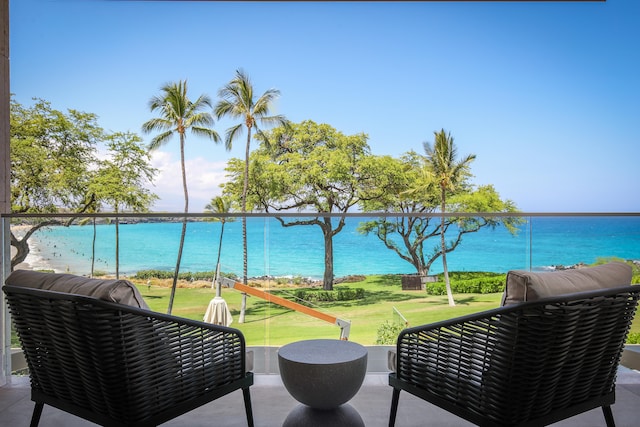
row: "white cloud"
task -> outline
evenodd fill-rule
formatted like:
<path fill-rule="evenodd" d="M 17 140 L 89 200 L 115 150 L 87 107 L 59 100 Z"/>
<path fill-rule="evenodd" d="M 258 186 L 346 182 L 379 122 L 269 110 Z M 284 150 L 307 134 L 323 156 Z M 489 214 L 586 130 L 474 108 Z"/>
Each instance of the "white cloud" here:
<path fill-rule="evenodd" d="M 226 181 L 226 174 L 224 170 L 227 161 L 212 162 L 200 157 L 186 160 L 186 171 L 189 196 L 189 212 L 203 212 L 205 206 L 212 198 L 221 194 L 220 184 Z M 184 199 L 180 160 L 171 153 L 159 151 L 153 151 L 151 161 L 152 166 L 159 170 L 151 190 L 160 197 L 153 208 L 157 211 L 182 212 L 184 208 Z"/>

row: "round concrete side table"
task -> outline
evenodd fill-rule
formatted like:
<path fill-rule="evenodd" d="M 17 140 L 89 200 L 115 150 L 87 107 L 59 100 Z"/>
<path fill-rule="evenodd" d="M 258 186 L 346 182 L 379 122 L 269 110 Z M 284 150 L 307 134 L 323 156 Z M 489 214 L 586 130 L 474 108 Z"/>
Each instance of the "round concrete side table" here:
<path fill-rule="evenodd" d="M 281 378 L 288 392 L 301 404 L 290 413 L 282 427 L 302 426 L 306 427 L 325 426 L 365 426 L 357 410 L 346 403 L 359 391 L 366 373 L 368 352 L 362 345 L 342 340 L 319 339 L 295 342 L 281 347 L 278 352 L 278 361 Z"/>

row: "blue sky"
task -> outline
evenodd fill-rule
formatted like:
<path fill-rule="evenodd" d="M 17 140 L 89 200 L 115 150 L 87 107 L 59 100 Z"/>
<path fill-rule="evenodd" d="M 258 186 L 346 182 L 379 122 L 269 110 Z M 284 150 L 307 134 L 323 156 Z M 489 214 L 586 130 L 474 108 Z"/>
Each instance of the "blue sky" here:
<path fill-rule="evenodd" d="M 50 101 L 55 109 L 75 109 L 98 114 L 100 125 L 108 130 L 137 132 L 148 142 L 153 135 L 142 135 L 141 124 L 153 116 L 147 104 L 164 83 L 187 79 L 192 98 L 205 93 L 216 99 L 218 90 L 242 67 L 251 77 L 257 94 L 274 87 L 282 92 L 275 111 L 296 122 L 308 119 L 328 124 L 346 134 L 365 132 L 373 153 L 398 156 L 411 149 L 421 152 L 423 141 L 433 141 L 433 132 L 443 128 L 454 136 L 460 155 L 477 154 L 472 169 L 475 184 L 493 184 L 502 197 L 511 199 L 524 212 L 640 212 L 639 182 L 640 142 L 640 3 L 636 0 L 611 0 L 605 3 L 537 2 L 356 2 L 350 3 L 316 2 L 145 2 L 73 0 L 10 0 L 10 44 L 11 90 L 19 102 L 29 105 L 33 96 Z M 187 140 L 188 180 L 191 198 L 190 211 L 201 211 L 210 198 L 219 194 L 226 161 L 231 157 L 244 158 L 243 141 L 238 140 L 231 151 L 190 135 Z M 154 209 L 179 212 L 182 208 L 178 143 L 176 138 L 154 155 L 154 165 L 162 170 L 153 189 L 161 197 Z M 221 121 L 214 126 L 221 135 L 235 122 Z"/>

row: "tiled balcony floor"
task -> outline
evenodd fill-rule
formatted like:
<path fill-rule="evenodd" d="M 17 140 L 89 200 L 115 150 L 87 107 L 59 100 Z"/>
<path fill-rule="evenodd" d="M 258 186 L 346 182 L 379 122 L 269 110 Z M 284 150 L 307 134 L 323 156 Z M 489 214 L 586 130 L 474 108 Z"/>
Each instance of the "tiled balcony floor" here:
<path fill-rule="evenodd" d="M 256 427 L 281 427 L 286 415 L 299 404 L 289 396 L 278 375 L 257 374 L 255 378 L 255 384 L 251 389 L 254 415 Z M 237 391 L 165 424 L 165 426 L 183 426 L 194 427 L 203 426 L 237 427 L 247 426 L 241 392 Z M 392 390 L 387 381 L 387 375 L 371 373 L 366 376 L 363 386 L 356 396 L 349 402 L 360 414 L 367 427 L 387 426 Z M 472 425 L 434 406 L 403 392 L 400 398 L 397 422 L 397 427 L 424 426 L 452 427 Z M 15 427 L 29 426 L 33 405 L 30 399 L 28 378 L 20 377 L 13 377 L 12 384 L 4 387 L 0 387 L 0 425 Z M 617 385 L 617 399 L 612 408 L 617 427 L 637 427 L 640 423 L 640 373 L 626 368 L 620 368 Z M 45 405 L 40 425 L 42 427 L 65 427 L 88 426 L 93 424 Z M 558 423 L 553 426 L 598 427 L 605 427 L 601 409 L 597 409 Z"/>

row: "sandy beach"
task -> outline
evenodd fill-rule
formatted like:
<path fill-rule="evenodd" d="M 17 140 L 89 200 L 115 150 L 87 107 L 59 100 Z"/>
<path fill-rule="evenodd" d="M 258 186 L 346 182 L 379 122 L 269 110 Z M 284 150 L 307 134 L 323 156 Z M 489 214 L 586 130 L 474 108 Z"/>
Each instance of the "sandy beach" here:
<path fill-rule="evenodd" d="M 57 273 L 73 272 L 66 268 L 56 268 L 57 264 L 48 257 L 44 257 L 40 246 L 41 242 L 32 236 L 29 240 L 30 251 L 25 261 L 17 265 L 14 269 L 31 270 L 46 270 L 53 271 Z M 268 277 L 254 277 L 248 279 L 249 283 L 254 286 L 262 288 L 271 288 L 281 286 L 290 286 L 290 283 L 283 283 L 283 281 Z M 192 281 L 184 280 L 180 280 L 177 287 L 192 288 L 204 288 L 211 287 L 211 281 L 197 280 Z M 149 280 L 149 283 L 141 280 L 131 280 L 133 281 L 160 287 L 172 287 L 172 279 L 159 279 L 155 278 Z M 23 237 L 26 232 L 30 227 L 25 225 L 12 225 L 11 230 L 18 239 Z M 315 283 L 310 283 L 306 280 L 305 285 L 312 285 L 321 286 L 321 281 L 312 281 Z M 115 275 L 107 274 L 99 277 L 108 278 L 115 278 Z M 15 256 L 16 250 L 12 245 L 11 250 L 11 257 Z M 121 275 L 121 278 L 132 279 L 126 275 Z"/>

